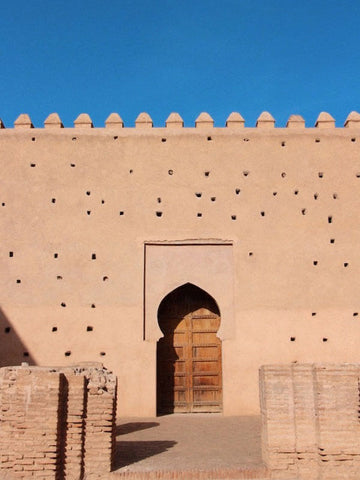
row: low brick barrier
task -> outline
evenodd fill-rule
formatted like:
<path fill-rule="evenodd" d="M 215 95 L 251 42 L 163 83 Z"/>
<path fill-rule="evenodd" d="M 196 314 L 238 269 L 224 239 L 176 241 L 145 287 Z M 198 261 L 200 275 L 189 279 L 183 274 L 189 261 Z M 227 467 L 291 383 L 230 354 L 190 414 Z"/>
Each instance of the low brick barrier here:
<path fill-rule="evenodd" d="M 280 479 L 319 480 L 360 480 L 360 364 L 292 364 L 290 365 L 268 365 L 260 367 L 260 397 L 262 421 L 262 442 L 263 458 L 272 474 L 272 478 Z"/>
<path fill-rule="evenodd" d="M 25 364 L 20 367 L 4 367 L 0 369 L 0 478 L 28 479 L 29 478 L 63 480 L 79 480 L 103 473 L 110 472 L 115 450 L 116 388 L 116 378 L 99 364 L 89 364 L 60 368 L 30 367 Z"/>

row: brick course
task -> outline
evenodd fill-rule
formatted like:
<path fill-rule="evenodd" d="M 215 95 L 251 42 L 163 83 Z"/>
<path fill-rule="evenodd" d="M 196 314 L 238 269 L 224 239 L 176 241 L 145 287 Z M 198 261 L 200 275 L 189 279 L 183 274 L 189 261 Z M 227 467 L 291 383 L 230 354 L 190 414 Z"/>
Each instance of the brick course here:
<path fill-rule="evenodd" d="M 116 378 L 98 364 L 60 368 L 31 367 L 26 364 L 20 367 L 4 367 L 0 369 L 0 450 L 1 454 L 0 473 L 1 478 L 25 479 L 30 478 L 62 480 L 80 480 L 87 476 L 111 471 L 115 442 L 116 393 Z"/>
<path fill-rule="evenodd" d="M 342 479 L 355 480 L 360 479 L 360 403 L 359 392 L 360 364 L 292 364 L 264 366 L 260 370 L 260 393 L 262 424 L 262 441 L 263 457 L 274 478 L 282 479 L 295 478 L 302 480 L 338 480 Z"/>

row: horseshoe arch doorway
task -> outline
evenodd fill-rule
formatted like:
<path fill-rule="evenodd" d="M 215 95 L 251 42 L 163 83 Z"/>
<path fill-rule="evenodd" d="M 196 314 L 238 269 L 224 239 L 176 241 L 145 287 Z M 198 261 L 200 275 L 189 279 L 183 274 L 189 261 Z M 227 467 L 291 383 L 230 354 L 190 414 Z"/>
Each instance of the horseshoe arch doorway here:
<path fill-rule="evenodd" d="M 215 300 L 205 291 L 190 283 L 186 283 L 166 295 L 159 305 L 158 312 L 158 324 L 164 335 L 157 343 L 157 413 L 222 412 L 222 364 L 221 341 L 217 336 L 217 332 L 220 326 L 220 312 Z"/>

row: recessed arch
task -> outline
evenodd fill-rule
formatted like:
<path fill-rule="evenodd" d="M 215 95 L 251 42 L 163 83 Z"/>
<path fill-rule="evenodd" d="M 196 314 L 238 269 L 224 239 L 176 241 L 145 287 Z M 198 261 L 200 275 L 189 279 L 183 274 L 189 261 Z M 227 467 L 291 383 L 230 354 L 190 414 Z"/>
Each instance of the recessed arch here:
<path fill-rule="evenodd" d="M 164 336 L 157 342 L 157 413 L 188 412 L 217 412 L 222 411 L 222 380 L 221 341 L 217 336 L 221 320 L 219 307 L 215 299 L 204 290 L 191 283 L 185 283 L 167 294 L 160 303 L 158 309 L 158 324 Z"/>

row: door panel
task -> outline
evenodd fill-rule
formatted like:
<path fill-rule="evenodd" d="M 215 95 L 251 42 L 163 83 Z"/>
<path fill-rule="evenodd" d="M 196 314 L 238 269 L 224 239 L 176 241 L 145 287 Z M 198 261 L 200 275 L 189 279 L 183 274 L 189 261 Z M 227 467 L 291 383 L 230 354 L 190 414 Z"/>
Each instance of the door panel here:
<path fill-rule="evenodd" d="M 166 297 L 160 305 L 159 310 L 159 324 L 165 336 L 158 341 L 157 355 L 158 413 L 183 412 L 218 412 L 222 410 L 222 379 L 221 356 L 221 342 L 216 335 L 220 325 L 220 314 L 215 301 L 207 293 L 191 284 L 187 284 L 177 289 Z"/>

